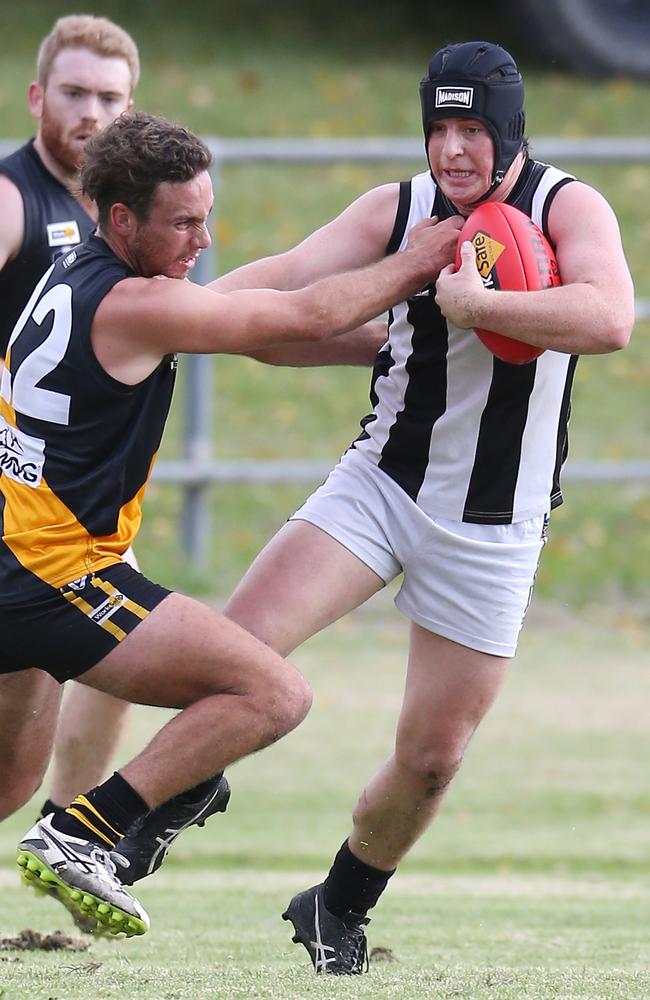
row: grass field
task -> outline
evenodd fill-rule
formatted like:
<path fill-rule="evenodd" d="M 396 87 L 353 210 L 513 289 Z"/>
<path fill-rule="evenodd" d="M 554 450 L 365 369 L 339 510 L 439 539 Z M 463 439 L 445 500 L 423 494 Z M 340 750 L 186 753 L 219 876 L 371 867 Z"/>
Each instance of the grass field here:
<path fill-rule="evenodd" d="M 126 942 L 97 941 L 80 953 L 0 950 L 0 991 L 3 1000 L 72 1000 L 92 996 L 106 1000 L 230 1000 L 237 997 L 303 1000 L 308 997 L 499 1000 L 646 1000 L 650 993 L 647 746 L 650 634 L 637 626 L 589 625 L 568 615 L 561 620 L 534 606 L 518 659 L 499 702 L 479 730 L 441 817 L 404 863 L 372 917 L 369 947 L 388 950 L 395 961 L 376 961 L 361 981 L 316 980 L 279 916 L 293 892 L 321 880 L 348 827 L 348 815 L 363 782 L 391 748 L 393 725 L 401 693 L 405 639 L 404 623 L 384 593 L 363 610 L 306 645 L 295 657 L 317 690 L 316 706 L 302 727 L 283 742 L 230 770 L 233 795 L 228 812 L 180 840 L 164 869 L 140 889 L 153 921 L 147 937 Z M 12 937 L 25 928 L 77 935 L 67 914 L 56 902 L 38 899 L 20 885 L 11 863 L 14 845 L 31 821 L 38 801 L 0 827 L 0 937 Z M 130 749 L 141 742 L 162 720 L 161 712 L 140 709 L 132 726 Z"/>
<path fill-rule="evenodd" d="M 301 1000 L 308 997 L 497 1000 L 648 1000 L 650 989 L 647 744 L 650 685 L 650 488 L 647 483 L 596 487 L 567 483 L 567 504 L 554 515 L 528 626 L 508 686 L 476 737 L 441 818 L 404 864 L 375 913 L 369 931 L 370 946 L 387 950 L 395 961 L 374 961 L 369 976 L 353 981 L 316 980 L 279 916 L 293 892 L 321 879 L 348 829 L 348 815 L 363 781 L 389 751 L 403 683 L 406 629 L 386 594 L 305 646 L 295 658 L 313 683 L 317 703 L 304 725 L 283 742 L 231 770 L 233 797 L 227 815 L 185 836 L 162 871 L 141 889 L 154 926 L 143 940 L 125 942 L 92 941 L 84 951 L 23 951 L 0 946 L 0 1000 L 230 1000 L 238 997 Z M 323 6 L 187 1 L 180 12 L 170 0 L 144 6 L 121 0 L 91 1 L 82 8 L 114 17 L 132 31 L 141 46 L 144 75 L 136 96 L 140 106 L 176 117 L 206 136 L 417 136 L 417 82 L 431 50 L 456 33 L 449 5 L 430 5 L 418 21 L 415 0 L 398 5 L 376 0 L 371 19 L 339 0 Z M 214 364 L 215 458 L 335 458 L 347 446 L 367 408 L 368 372 L 269 370 L 246 360 L 221 358 Z M 408 176 L 422 164 L 273 167 L 253 163 L 224 170 L 216 214 L 220 269 L 290 246 L 372 184 Z M 179 544 L 180 498 L 175 487 L 151 487 L 138 552 L 144 570 L 165 584 L 224 597 L 255 554 L 312 485 L 289 486 L 219 486 L 214 490 L 208 568 L 199 576 L 187 565 Z M 639 323 L 629 349 L 613 357 L 581 359 L 575 387 L 571 458 L 583 460 L 649 458 L 650 323 Z M 648 86 L 620 81 L 594 83 L 531 67 L 526 75 L 531 136 L 635 135 L 647 127 Z M 0 69 L 0 115 L 4 137 L 26 138 L 31 128 L 24 97 L 37 43 L 56 15 L 80 9 L 73 1 L 24 0 L 20 5 L 1 4 L 5 44 Z M 639 294 L 649 298 L 650 176 L 646 163 L 576 169 L 609 196 L 621 219 L 625 244 Z M 64 910 L 23 890 L 12 863 L 15 844 L 32 821 L 39 799 L 0 826 L 0 939 L 24 930 L 76 932 Z M 468 2 L 460 34 L 486 35 L 499 11 Z M 136 749 L 165 717 L 155 710 L 137 710 L 125 755 Z M 182 454 L 183 372 L 163 456 Z"/>

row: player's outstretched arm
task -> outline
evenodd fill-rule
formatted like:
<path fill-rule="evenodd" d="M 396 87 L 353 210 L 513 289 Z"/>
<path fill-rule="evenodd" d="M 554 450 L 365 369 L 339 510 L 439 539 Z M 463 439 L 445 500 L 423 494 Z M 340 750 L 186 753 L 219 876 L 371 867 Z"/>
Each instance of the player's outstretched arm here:
<path fill-rule="evenodd" d="M 282 292 L 268 289 L 255 289 L 218 295 L 214 291 L 182 281 L 134 278 L 119 282 L 100 304 L 93 323 L 92 340 L 99 361 L 112 376 L 127 383 L 138 382 L 154 369 L 164 355 L 174 352 L 209 353 L 242 353 L 294 342 L 318 343 L 377 317 L 391 306 L 414 293 L 438 276 L 441 260 L 452 258 L 460 225 L 427 219 L 412 229 L 406 250 L 356 270 L 332 275 L 295 291 Z"/>
<path fill-rule="evenodd" d="M 386 184 L 364 193 L 335 218 L 309 235 L 297 245 L 285 252 L 248 263 L 218 278 L 206 287 L 223 293 L 250 288 L 297 289 L 338 271 L 364 266 L 384 257 L 394 222 L 398 204 L 399 188 L 398 184 Z M 386 339 L 386 321 L 378 319 L 324 341 L 313 343 L 290 343 L 240 352 L 267 364 L 298 367 L 344 365 L 370 366 Z"/>
<path fill-rule="evenodd" d="M 394 227 L 399 195 L 399 185 L 393 183 L 374 188 L 357 199 L 334 219 L 304 239 L 300 244 L 281 254 L 251 262 L 217 279 L 208 286 L 213 290 L 225 292 L 247 288 L 297 289 L 326 276 L 345 270 L 366 266 L 383 258 Z M 314 365 L 370 365 L 386 339 L 386 320 L 380 319 L 326 341 L 290 344 L 242 352 L 268 364 L 301 366 Z M 439 232 L 446 235 L 438 243 L 438 268 L 452 260 L 458 222 L 449 219 Z"/>

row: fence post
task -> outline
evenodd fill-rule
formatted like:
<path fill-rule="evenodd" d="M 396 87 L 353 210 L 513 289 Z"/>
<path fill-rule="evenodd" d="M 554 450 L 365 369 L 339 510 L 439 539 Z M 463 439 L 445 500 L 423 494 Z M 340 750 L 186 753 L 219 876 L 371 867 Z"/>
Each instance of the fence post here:
<path fill-rule="evenodd" d="M 183 457 L 189 469 L 194 469 L 194 475 L 189 477 L 183 486 L 182 523 L 181 539 L 184 552 L 193 567 L 200 570 L 208 565 L 210 548 L 207 542 L 211 535 L 211 518 L 209 501 L 210 483 L 202 471 L 210 464 L 212 457 L 213 433 L 213 382 L 214 372 L 213 355 L 189 354 L 183 356 L 181 362 L 184 370 L 185 388 L 183 440 Z M 217 275 L 217 253 L 214 235 L 212 245 L 201 252 L 192 271 L 192 280 L 198 284 L 206 284 Z M 219 183 L 219 160 L 215 154 L 211 175 L 216 199 Z"/>

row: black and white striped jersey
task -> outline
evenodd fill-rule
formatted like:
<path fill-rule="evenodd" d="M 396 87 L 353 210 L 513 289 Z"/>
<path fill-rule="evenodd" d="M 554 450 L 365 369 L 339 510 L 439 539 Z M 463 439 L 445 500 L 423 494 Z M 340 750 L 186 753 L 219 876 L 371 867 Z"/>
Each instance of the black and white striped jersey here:
<path fill-rule="evenodd" d="M 390 476 L 427 514 L 465 522 L 501 524 L 524 520 L 562 503 L 559 474 L 566 455 L 571 386 L 577 358 L 548 350 L 535 361 L 519 367 L 496 359 L 471 330 L 461 330 L 446 321 L 436 304 L 432 287 L 397 305 L 389 314 L 389 338 L 375 361 L 370 394 L 373 412 L 362 421 L 362 433 L 351 446 Z M 424 218 L 436 215 L 442 220 L 458 213 L 426 171 L 401 184 L 395 227 L 386 252 L 397 252 L 405 247 L 410 228 Z M 557 168 L 528 159 L 507 201 L 527 213 L 549 238 L 547 221 L 550 204 L 558 189 L 575 178 Z"/>

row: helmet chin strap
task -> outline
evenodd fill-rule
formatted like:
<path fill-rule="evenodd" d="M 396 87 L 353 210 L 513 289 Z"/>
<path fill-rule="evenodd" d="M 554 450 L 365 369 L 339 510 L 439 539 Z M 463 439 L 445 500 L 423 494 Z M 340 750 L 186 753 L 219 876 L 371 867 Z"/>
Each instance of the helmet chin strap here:
<path fill-rule="evenodd" d="M 469 205 L 471 209 L 477 207 L 489 198 L 494 191 L 500 186 L 504 179 L 505 175 L 505 171 L 497 171 L 491 185 L 484 194 Z"/>
<path fill-rule="evenodd" d="M 497 190 L 499 186 L 503 183 L 507 174 L 520 156 L 523 151 L 524 157 L 522 163 L 522 167 L 528 157 L 527 147 L 524 144 L 506 169 L 500 169 L 495 171 L 493 178 L 492 183 L 486 192 L 469 206 L 475 208 L 489 198 L 493 192 Z"/>

